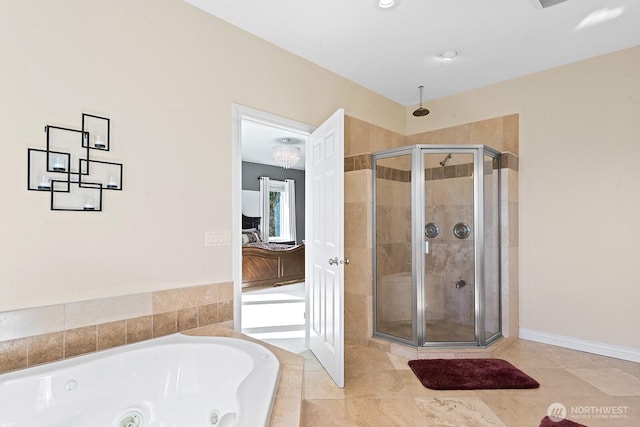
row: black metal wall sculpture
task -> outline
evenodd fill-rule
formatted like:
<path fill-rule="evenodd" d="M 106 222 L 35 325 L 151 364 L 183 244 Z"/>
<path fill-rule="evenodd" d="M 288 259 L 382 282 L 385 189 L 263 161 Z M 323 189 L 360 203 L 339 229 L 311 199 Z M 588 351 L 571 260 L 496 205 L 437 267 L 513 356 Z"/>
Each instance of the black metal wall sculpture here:
<path fill-rule="evenodd" d="M 111 151 L 110 131 L 110 119 L 89 114 L 82 113 L 82 129 L 73 129 L 49 125 L 45 126 L 46 149 L 28 148 L 27 171 L 27 189 L 31 191 L 50 192 L 50 210 L 95 212 L 103 210 L 103 191 L 121 191 L 123 187 L 123 164 L 93 159 L 95 153 Z"/>

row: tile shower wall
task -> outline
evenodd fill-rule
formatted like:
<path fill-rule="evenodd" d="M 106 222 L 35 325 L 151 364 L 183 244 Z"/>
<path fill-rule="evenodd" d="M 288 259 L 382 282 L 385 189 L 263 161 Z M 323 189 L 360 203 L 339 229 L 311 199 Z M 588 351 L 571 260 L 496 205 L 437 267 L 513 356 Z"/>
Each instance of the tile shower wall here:
<path fill-rule="evenodd" d="M 233 317 L 233 283 L 229 282 L 115 297 L 13 311 L 0 313 L 0 373 L 55 361 L 70 357 L 170 334 L 206 325 L 231 321 Z"/>
<path fill-rule="evenodd" d="M 467 166 L 461 174 L 450 176 L 436 176 L 436 172 L 442 175 L 443 167 L 427 169 L 425 191 L 425 222 L 432 222 L 439 225 L 440 233 L 436 238 L 427 239 L 430 243 L 430 252 L 425 256 L 426 268 L 426 278 L 428 286 L 426 321 L 441 320 L 470 325 L 474 324 L 474 285 L 474 243 L 473 234 L 463 240 L 456 238 L 452 232 L 455 224 L 461 222 L 474 225 L 473 192 L 473 179 Z M 456 281 L 463 279 L 468 285 L 459 289 L 455 287 Z M 456 166 L 447 166 L 455 171 Z"/>
<path fill-rule="evenodd" d="M 502 172 L 501 177 L 501 250 L 502 274 L 501 282 L 502 302 L 502 330 L 505 337 L 516 338 L 518 331 L 518 136 L 518 115 L 511 115 L 408 136 L 400 135 L 351 117 L 345 117 L 345 255 L 353 261 L 345 270 L 345 336 L 347 341 L 366 345 L 373 333 L 372 246 L 372 214 L 373 210 L 371 152 L 417 144 L 484 144 L 502 152 L 501 161 Z M 451 164 L 445 168 L 436 168 L 446 176 L 461 181 L 465 179 L 466 173 L 471 173 L 467 166 Z M 427 316 L 445 316 L 446 299 L 443 292 L 441 301 L 443 312 L 435 311 Z M 439 172 L 435 171 L 436 176 L 427 174 L 427 179 L 437 180 Z M 400 185 L 400 179 L 393 185 Z M 446 197 L 446 190 L 440 197 Z"/>
<path fill-rule="evenodd" d="M 345 281 L 344 285 L 345 309 L 345 337 L 347 341 L 359 342 L 365 345 L 372 332 L 372 213 L 371 205 L 372 195 L 371 166 L 371 158 L 368 153 L 361 156 L 349 156 L 345 158 L 344 191 L 344 240 L 345 254 L 351 261 L 348 267 L 344 269 Z M 345 116 L 345 130 L 350 119 Z"/>

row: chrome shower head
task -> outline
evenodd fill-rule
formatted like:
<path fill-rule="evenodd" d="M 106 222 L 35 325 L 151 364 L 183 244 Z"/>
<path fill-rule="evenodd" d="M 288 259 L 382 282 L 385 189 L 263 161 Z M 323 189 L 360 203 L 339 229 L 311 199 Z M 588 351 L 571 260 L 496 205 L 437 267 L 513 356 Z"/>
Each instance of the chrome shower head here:
<path fill-rule="evenodd" d="M 448 160 L 452 158 L 452 154 L 450 152 L 443 160 L 438 163 L 443 167 L 447 165 Z"/>
<path fill-rule="evenodd" d="M 422 93 L 424 86 L 422 86 L 422 85 L 418 87 L 420 92 L 420 103 L 419 108 L 416 109 L 413 113 L 414 116 L 419 117 L 428 115 L 430 112 L 429 110 L 423 107 L 422 106 Z"/>

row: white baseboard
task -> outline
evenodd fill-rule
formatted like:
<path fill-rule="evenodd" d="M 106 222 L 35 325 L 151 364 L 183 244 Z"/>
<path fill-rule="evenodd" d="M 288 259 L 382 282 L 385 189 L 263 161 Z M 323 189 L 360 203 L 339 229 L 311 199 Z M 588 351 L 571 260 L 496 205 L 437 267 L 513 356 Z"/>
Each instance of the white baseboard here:
<path fill-rule="evenodd" d="M 640 350 L 638 349 L 620 346 L 585 340 L 538 331 L 521 328 L 519 330 L 519 338 L 572 349 L 596 354 L 611 357 L 640 363 Z"/>

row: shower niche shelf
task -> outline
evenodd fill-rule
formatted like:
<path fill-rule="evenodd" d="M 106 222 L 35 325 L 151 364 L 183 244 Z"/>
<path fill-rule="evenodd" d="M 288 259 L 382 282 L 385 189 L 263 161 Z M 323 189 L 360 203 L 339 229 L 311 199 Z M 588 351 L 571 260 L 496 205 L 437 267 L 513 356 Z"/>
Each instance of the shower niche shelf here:
<path fill-rule="evenodd" d="M 46 142 L 45 148 L 28 148 L 27 163 L 27 190 L 31 191 L 46 192 L 50 193 L 50 210 L 71 211 L 96 212 L 102 211 L 104 191 L 121 191 L 123 187 L 123 164 L 94 158 L 94 152 L 110 152 L 110 119 L 89 114 L 82 113 L 82 129 L 76 129 L 49 125 L 45 126 Z"/>

